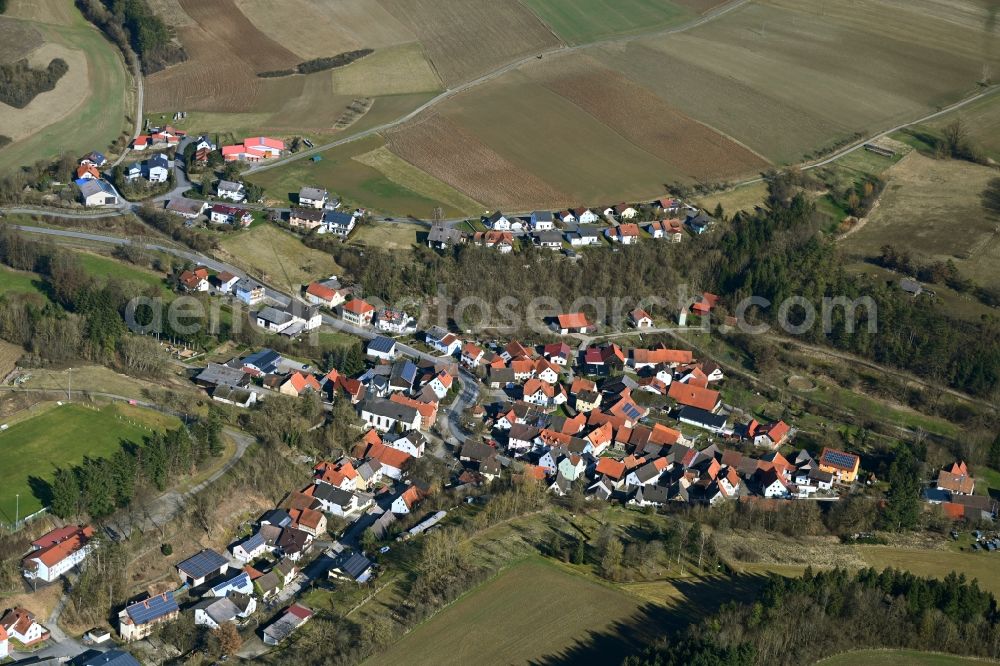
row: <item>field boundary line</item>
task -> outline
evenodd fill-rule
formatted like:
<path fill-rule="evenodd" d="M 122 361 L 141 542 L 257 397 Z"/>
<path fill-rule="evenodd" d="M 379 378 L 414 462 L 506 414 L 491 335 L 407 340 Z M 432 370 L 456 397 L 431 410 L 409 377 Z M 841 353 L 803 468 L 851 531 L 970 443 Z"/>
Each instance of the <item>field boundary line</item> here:
<path fill-rule="evenodd" d="M 243 172 L 244 176 L 278 167 L 379 133 L 402 125 L 415 118 L 425 111 L 444 101 L 517 69 L 526 64 L 546 56 L 571 53 L 600 45 L 619 42 L 628 42 L 647 37 L 674 34 L 695 28 L 747 4 L 751 0 L 734 0 L 684 24 L 661 30 L 644 33 L 615 36 L 583 44 L 568 46 L 561 41 L 558 45 L 515 60 L 468 81 L 446 90 L 415 109 L 397 119 L 369 129 L 354 135 L 333 141 L 279 160 L 258 164 Z"/>

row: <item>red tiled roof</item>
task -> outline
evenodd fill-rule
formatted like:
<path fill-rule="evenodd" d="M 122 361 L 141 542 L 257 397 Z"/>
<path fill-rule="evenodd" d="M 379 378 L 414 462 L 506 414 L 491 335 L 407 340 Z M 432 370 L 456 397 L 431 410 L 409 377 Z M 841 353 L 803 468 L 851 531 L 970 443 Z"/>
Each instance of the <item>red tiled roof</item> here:
<path fill-rule="evenodd" d="M 714 390 L 675 382 L 671 384 L 668 394 L 669 397 L 681 404 L 711 411 L 715 409 L 719 402 L 719 392 Z"/>
<path fill-rule="evenodd" d="M 244 145 L 252 146 L 256 146 L 258 145 L 273 149 L 284 150 L 285 146 L 282 141 L 262 136 L 260 137 L 256 137 L 245 139 Z"/>
<path fill-rule="evenodd" d="M 42 542 L 47 544 L 40 549 L 29 554 L 25 559 L 31 560 L 36 559 L 40 561 L 48 567 L 53 566 L 87 545 L 93 535 L 93 529 L 89 526 L 80 527 L 72 526 L 58 530 L 53 530 L 34 543 Z"/>
<path fill-rule="evenodd" d="M 363 315 L 374 311 L 375 308 L 362 299 L 353 299 L 343 306 L 344 311 L 350 312 L 359 315 Z"/>
<path fill-rule="evenodd" d="M 613 479 L 618 480 L 623 476 L 626 470 L 626 466 L 623 462 L 609 458 L 600 458 L 595 469 L 596 473 L 601 474 Z"/>
<path fill-rule="evenodd" d="M 311 282 L 306 289 L 306 293 L 326 301 L 332 301 L 336 295 L 336 291 L 328 287 L 317 282 Z"/>
<path fill-rule="evenodd" d="M 693 358 L 693 353 L 688 350 L 681 350 L 661 348 L 649 349 L 636 348 L 631 350 L 631 354 L 633 362 L 647 364 L 674 363 L 682 364 L 692 362 Z"/>
<path fill-rule="evenodd" d="M 585 328 L 590 326 L 584 313 L 580 312 L 573 313 L 561 314 L 557 317 L 560 328 L 566 329 L 581 328 Z"/>

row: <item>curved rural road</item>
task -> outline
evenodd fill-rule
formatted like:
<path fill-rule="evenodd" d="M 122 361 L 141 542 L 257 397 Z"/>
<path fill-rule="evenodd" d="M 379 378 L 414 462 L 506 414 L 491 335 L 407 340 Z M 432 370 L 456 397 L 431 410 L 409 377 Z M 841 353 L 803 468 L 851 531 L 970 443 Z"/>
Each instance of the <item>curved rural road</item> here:
<path fill-rule="evenodd" d="M 135 73 L 133 77 L 136 82 L 136 111 L 134 127 L 132 138 L 133 140 L 138 137 L 142 130 L 142 123 L 144 103 L 144 79 L 138 59 L 134 52 L 130 51 L 130 57 Z M 125 158 L 129 153 L 131 149 L 126 145 L 125 149 L 111 165 L 111 167 L 118 166 Z"/>
<path fill-rule="evenodd" d="M 627 42 L 643 38 L 679 33 L 701 25 L 748 3 L 751 0 L 735 0 L 686 23 L 663 30 L 608 38 L 588 43 L 571 46 L 561 45 L 526 56 L 445 91 L 400 118 L 346 137 L 296 153 L 288 157 L 256 165 L 244 171 L 243 174 L 252 174 L 287 164 L 339 146 L 363 139 L 383 131 L 397 127 L 415 118 L 428 109 L 450 98 L 474 88 L 527 64 L 550 55 L 564 55 L 603 44 Z"/>

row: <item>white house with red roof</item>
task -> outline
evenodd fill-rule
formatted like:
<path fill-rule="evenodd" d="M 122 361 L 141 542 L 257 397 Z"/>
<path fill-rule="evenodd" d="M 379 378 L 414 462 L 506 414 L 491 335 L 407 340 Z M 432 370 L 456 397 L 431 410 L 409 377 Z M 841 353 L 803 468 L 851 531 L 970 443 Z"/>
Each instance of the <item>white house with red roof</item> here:
<path fill-rule="evenodd" d="M 306 287 L 305 298 L 309 303 L 324 306 L 332 309 L 346 301 L 343 290 L 339 290 L 323 284 L 319 282 L 312 282 Z"/>
<path fill-rule="evenodd" d="M 556 317 L 556 325 L 562 335 L 573 333 L 579 333 L 584 334 L 593 330 L 585 314 L 581 312 L 569 313 L 561 314 Z"/>
<path fill-rule="evenodd" d="M 358 326 L 371 326 L 375 312 L 375 308 L 364 300 L 360 299 L 354 299 L 342 305 L 342 319 L 351 324 Z"/>
<path fill-rule="evenodd" d="M 0 620 L 0 639 L 5 633 L 7 638 L 15 640 L 25 646 L 31 646 L 48 639 L 50 634 L 46 627 L 36 621 L 34 614 L 20 606 L 6 612 Z M 0 652 L 0 657 L 4 653 Z"/>
<path fill-rule="evenodd" d="M 22 561 L 22 573 L 27 578 L 52 582 L 84 560 L 92 549 L 93 528 L 89 526 L 70 525 L 50 531 L 32 543 L 32 550 Z"/>

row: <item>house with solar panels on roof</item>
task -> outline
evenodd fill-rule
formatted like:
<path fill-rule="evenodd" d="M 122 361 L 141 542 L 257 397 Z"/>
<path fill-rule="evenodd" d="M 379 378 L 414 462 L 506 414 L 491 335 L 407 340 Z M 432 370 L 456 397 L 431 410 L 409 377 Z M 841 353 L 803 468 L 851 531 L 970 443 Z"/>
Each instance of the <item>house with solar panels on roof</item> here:
<path fill-rule="evenodd" d="M 182 582 L 192 587 L 198 587 L 214 576 L 225 574 L 229 566 L 229 559 L 211 549 L 204 549 L 193 556 L 179 563 L 176 568 Z"/>
<path fill-rule="evenodd" d="M 245 594 L 253 594 L 253 586 L 249 574 L 245 571 L 241 571 L 232 577 L 218 583 L 205 592 L 205 596 L 224 597 L 233 592 Z"/>
<path fill-rule="evenodd" d="M 833 474 L 836 481 L 843 484 L 850 484 L 856 481 L 860 466 L 860 459 L 857 455 L 830 448 L 824 448 L 818 460 L 818 467 L 821 471 Z"/>
<path fill-rule="evenodd" d="M 259 531 L 246 538 L 237 542 L 230 547 L 230 551 L 235 559 L 243 563 L 248 563 L 260 557 L 269 551 L 269 549 L 262 533 Z"/>
<path fill-rule="evenodd" d="M 143 639 L 149 636 L 157 626 L 177 619 L 179 615 L 179 609 L 172 592 L 166 592 L 129 605 L 119 612 L 119 634 L 122 640 L 129 642 Z"/>

